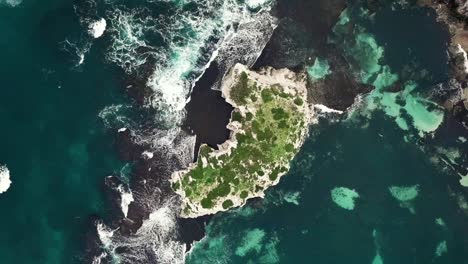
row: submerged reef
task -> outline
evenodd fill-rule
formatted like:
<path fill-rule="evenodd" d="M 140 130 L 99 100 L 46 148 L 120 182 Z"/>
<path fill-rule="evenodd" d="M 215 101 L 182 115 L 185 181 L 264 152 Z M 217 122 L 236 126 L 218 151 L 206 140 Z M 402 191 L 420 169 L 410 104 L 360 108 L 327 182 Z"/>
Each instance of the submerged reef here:
<path fill-rule="evenodd" d="M 331 195 L 333 202 L 342 208 L 346 209 L 347 210 L 354 210 L 355 206 L 355 199 L 356 199 L 360 197 L 358 193 L 355 190 L 344 187 L 336 187 L 331 190 Z"/>
<path fill-rule="evenodd" d="M 288 70 L 275 70 L 271 68 L 266 68 L 259 72 L 249 71 L 245 65 L 237 64 L 224 79 L 222 86 L 222 94 L 226 101 L 234 107 L 228 128 L 231 132 L 230 139 L 220 145 L 217 151 L 205 144 L 200 147 L 197 162 L 192 164 L 185 170 L 175 172 L 172 176 L 172 186 L 175 191 L 182 196 L 182 217 L 194 217 L 214 213 L 245 204 L 247 199 L 255 197 L 263 197 L 265 189 L 278 183 L 281 176 L 289 170 L 289 163 L 297 153 L 307 134 L 309 124 L 312 120 L 312 111 L 307 103 L 306 74 L 297 74 Z"/>

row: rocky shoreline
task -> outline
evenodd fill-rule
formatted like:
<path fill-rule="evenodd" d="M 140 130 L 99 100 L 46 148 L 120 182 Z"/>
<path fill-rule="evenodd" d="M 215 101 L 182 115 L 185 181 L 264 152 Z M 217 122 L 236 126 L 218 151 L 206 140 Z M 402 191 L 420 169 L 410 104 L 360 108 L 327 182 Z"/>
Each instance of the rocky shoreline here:
<path fill-rule="evenodd" d="M 194 133 L 189 127 L 174 131 L 170 141 L 175 144 L 186 145 L 182 151 L 174 151 L 167 145 L 154 146 L 152 142 L 141 142 L 141 136 L 128 129 L 117 132 L 117 147 L 122 159 L 133 164 L 133 171 L 129 186 L 133 193 L 135 201 L 130 202 L 126 218 L 119 210 L 118 205 L 113 206 L 115 213 L 111 225 L 112 229 L 117 229 L 122 237 L 133 237 L 155 209 L 174 197 L 170 182 L 173 177 L 172 172 L 181 170 L 194 161 L 194 152 L 198 153 Z M 306 65 L 310 65 L 317 57 L 316 53 L 311 53 L 305 46 L 290 50 L 288 45 L 297 41 L 302 36 L 309 31 L 327 35 L 346 6 L 346 1 L 338 0 L 336 1 L 319 1 L 317 10 L 329 10 L 322 24 L 315 25 L 317 19 L 305 13 L 296 18 L 291 16 L 284 1 L 276 11 L 281 18 L 278 27 L 253 67 L 256 70 L 272 65 L 276 68 L 290 68 L 298 72 Z M 468 77 L 466 73 L 464 54 L 460 49 L 468 50 L 468 36 L 465 40 L 466 12 L 453 16 L 454 8 L 442 1 L 421 1 L 421 3 L 435 9 L 441 20 L 452 28 L 452 44 L 450 50 L 451 80 L 440 84 L 443 94 L 434 98 L 451 112 L 456 119 L 467 127 L 468 117 L 467 89 Z M 333 74 L 328 78 L 307 84 L 308 92 L 308 101 L 312 104 L 322 104 L 331 108 L 344 111 L 353 105 L 356 96 L 373 90 L 371 86 L 360 84 L 350 74 L 348 61 L 336 51 L 336 47 L 327 43 L 327 38 L 320 34 L 321 41 L 309 44 L 328 60 Z M 211 216 L 206 216 L 195 218 L 176 217 L 178 228 L 177 235 L 179 240 L 189 247 L 193 242 L 201 239 L 204 235 L 204 228 Z M 147 87 L 146 80 L 152 70 L 150 61 L 141 76 L 130 76 L 124 86 L 126 91 L 135 101 L 140 108 L 153 91 Z M 123 183 L 116 177 L 110 177 L 105 181 L 111 198 L 117 204 L 121 203 L 120 193 L 115 190 Z M 153 138 L 160 137 L 154 124 L 150 124 L 150 120 L 146 120 L 140 127 L 146 137 Z M 215 83 L 224 75 L 223 71 L 215 73 Z M 292 24 L 299 31 L 295 33 L 286 32 Z M 117 250 L 124 253 L 132 249 L 122 247 Z M 152 154 L 151 158 L 141 154 L 149 150 Z M 259 192 L 251 197 L 261 197 L 264 192 Z M 280 39 L 287 36 L 287 44 Z M 175 199 L 177 204 L 182 204 L 183 201 Z M 216 211 L 224 211 L 225 209 L 217 207 Z M 207 143 L 206 139 L 199 142 L 200 144 Z M 211 214 L 215 211 L 208 211 L 203 214 Z M 212 141 L 217 142 L 223 141 L 218 138 Z M 236 204 L 243 205 L 245 200 Z M 314 28 L 307 28 L 314 23 Z M 211 65 L 216 68 L 216 61 Z M 219 123 L 216 127 L 223 127 Z M 289 58 L 302 58 L 301 60 Z M 279 181 L 280 176 L 273 185 Z"/>
<path fill-rule="evenodd" d="M 425 6 L 432 8 L 437 14 L 438 20 L 446 25 L 450 34 L 450 46 L 448 50 L 449 56 L 449 67 L 450 65 L 449 80 L 438 85 L 442 88 L 443 94 L 439 94 L 434 98 L 451 113 L 457 121 L 461 123 L 468 130 L 468 69 L 467 67 L 468 59 L 465 52 L 468 51 L 468 2 L 461 0 L 419 0 L 418 5 Z"/>
<path fill-rule="evenodd" d="M 251 112 L 256 113 L 259 110 L 254 102 L 245 105 L 241 105 L 233 99 L 232 89 L 236 86 L 241 74 L 246 74 L 248 80 L 254 82 L 249 84 L 249 87 L 271 87 L 276 86 L 281 87 L 286 94 L 291 94 L 306 102 L 307 100 L 306 77 L 303 75 L 298 75 L 286 69 L 278 70 L 267 68 L 258 73 L 251 71 L 244 65 L 237 64 L 224 79 L 222 83 L 222 95 L 225 100 L 234 107 L 234 111 L 245 117 Z M 265 177 L 260 177 L 254 183 L 256 187 L 254 192 L 250 192 L 244 197 L 239 197 L 236 195 L 229 195 L 225 197 L 233 204 L 228 207 L 223 204 L 219 203 L 212 208 L 205 208 L 190 199 L 183 188 L 174 188 L 182 198 L 182 208 L 190 208 L 190 210 L 182 210 L 181 217 L 192 218 L 207 215 L 214 214 L 221 211 L 225 211 L 232 207 L 243 206 L 249 198 L 264 197 L 264 191 L 269 187 L 277 184 L 281 178 L 288 170 L 280 172 L 276 178 L 272 180 L 266 180 L 272 172 L 271 168 L 265 167 L 259 167 L 263 170 Z M 246 128 L 238 121 L 234 119 L 234 113 L 227 127 L 231 131 L 229 139 L 222 144 L 218 145 L 218 149 L 213 151 L 206 157 L 200 154 L 209 146 L 204 145 L 198 154 L 198 162 L 190 164 L 187 169 L 173 173 L 171 181 L 173 186 L 180 186 L 188 175 L 199 166 L 200 162 L 205 166 L 213 166 L 208 162 L 209 157 L 218 158 L 225 156 L 230 156 L 236 149 L 239 144 L 238 138 L 238 134 L 246 134 Z M 299 133 L 299 137 L 294 143 L 294 148 L 299 149 L 307 134 L 309 124 L 315 121 L 312 109 L 309 109 L 309 105 L 307 103 L 296 106 L 298 112 L 304 112 L 303 128 Z M 278 160 L 275 165 L 289 168 L 289 160 Z M 260 92 L 254 92 L 250 95 L 260 99 Z M 246 177 L 246 175 L 236 175 L 236 177 Z M 252 118 L 257 119 L 254 114 Z M 202 192 L 207 192 L 210 190 L 206 190 Z"/>

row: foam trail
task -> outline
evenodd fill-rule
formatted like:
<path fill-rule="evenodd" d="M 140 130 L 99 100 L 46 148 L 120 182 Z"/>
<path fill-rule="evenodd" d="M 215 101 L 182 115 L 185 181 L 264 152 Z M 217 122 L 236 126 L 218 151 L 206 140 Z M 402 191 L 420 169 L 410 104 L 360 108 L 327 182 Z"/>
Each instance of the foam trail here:
<path fill-rule="evenodd" d="M 143 188 L 132 190 L 134 202 L 146 209 L 149 213 L 148 219 L 143 219 L 143 225 L 133 234 L 129 236 L 116 231 L 109 235 L 112 229 L 106 228 L 107 232 L 99 232 L 104 249 L 107 254 L 122 263 L 183 263 L 185 249 L 185 245 L 177 240 L 178 234 L 178 228 L 176 218 L 180 210 L 180 202 L 178 197 L 161 186 L 152 184 L 152 179 L 148 179 Z M 161 162 L 170 166 L 164 171 L 154 172 L 158 178 L 170 178 L 170 172 L 188 164 L 193 160 L 195 140 L 195 136 L 188 136 L 180 127 L 169 130 L 134 130 L 136 143 L 148 147 L 156 158 L 151 159 L 146 161 L 157 163 Z M 124 252 L 116 250 L 119 248 L 125 248 Z M 103 227 L 97 226 L 98 229 Z"/>
<path fill-rule="evenodd" d="M 107 106 L 99 112 L 98 116 L 102 121 L 106 128 L 117 128 L 115 127 L 123 128 L 129 126 L 131 126 L 131 121 L 126 114 L 130 109 L 132 107 L 128 105 L 118 104 L 116 105 L 109 105 Z M 122 132 L 125 131 L 124 129 Z"/>
<path fill-rule="evenodd" d="M 88 27 L 89 27 L 88 32 L 93 38 L 97 38 L 101 37 L 106 29 L 107 23 L 105 19 L 103 18 L 100 19 L 95 21 L 91 23 Z"/>
<path fill-rule="evenodd" d="M 140 229 L 133 235 L 129 237 L 122 236 L 117 232 L 109 231 L 111 230 L 102 231 L 103 227 L 98 224 L 97 228 L 101 240 L 105 246 L 105 250 L 113 256 L 117 263 L 153 263 L 174 264 L 183 263 L 184 259 L 185 245 L 174 240 L 173 235 L 176 228 L 176 213 L 178 209 L 171 200 L 170 202 L 163 205 L 152 212 L 147 220 L 144 221 Z M 126 247 L 125 251 L 117 256 L 114 251 L 120 247 Z"/>
<path fill-rule="evenodd" d="M 314 108 L 318 109 L 319 110 L 321 111 L 319 112 L 326 113 L 332 113 L 343 114 L 344 112 L 342 111 L 333 109 L 321 104 L 314 104 Z"/>
<path fill-rule="evenodd" d="M 130 203 L 134 201 L 133 195 L 131 191 L 127 191 L 124 187 L 123 185 L 119 185 L 117 189 L 120 192 L 121 196 L 121 208 L 123 213 L 126 218 L 128 213 L 128 208 L 130 204 Z"/>
<path fill-rule="evenodd" d="M 112 238 L 114 234 L 114 230 L 111 230 L 103 224 L 101 223 L 97 223 L 97 231 L 100 239 L 104 247 L 109 247 L 111 244 L 111 238 Z"/>
<path fill-rule="evenodd" d="M 174 15 L 167 17 L 163 16 L 155 17 L 149 15 L 143 10 L 135 10 L 117 9 L 110 11 L 108 16 L 112 26 L 109 30 L 112 36 L 113 42 L 107 56 L 108 60 L 117 64 L 129 73 L 145 74 L 149 67 L 153 68 L 146 84 L 154 93 L 147 99 L 147 105 L 157 110 L 156 122 L 170 127 L 179 124 L 184 117 L 184 108 L 189 99 L 189 95 L 195 83 L 214 60 L 219 63 L 222 75 L 237 61 L 244 61 L 252 65 L 258 57 L 273 31 L 275 19 L 267 12 L 270 8 L 272 1 L 263 1 L 259 4 L 260 10 L 252 11 L 245 4 L 232 0 L 203 0 L 201 1 L 179 1 L 175 3 Z M 159 45 L 153 44 L 145 38 L 149 35 L 157 37 L 160 41 Z M 195 11 L 188 11 L 182 7 L 189 3 L 195 5 Z"/>
<path fill-rule="evenodd" d="M 11 184 L 10 173 L 9 169 L 5 166 L 0 166 L 0 193 L 4 193 L 5 192 L 10 188 Z"/>
<path fill-rule="evenodd" d="M 261 7 L 265 5 L 267 3 L 271 1 L 269 0 L 246 0 L 245 2 L 248 7 L 252 9 L 256 9 Z"/>
<path fill-rule="evenodd" d="M 61 43 L 62 47 L 62 51 L 63 50 L 69 53 L 73 56 L 75 57 L 75 67 L 77 67 L 83 64 L 84 63 L 86 54 L 88 53 L 91 48 L 91 43 L 87 42 L 83 44 L 75 43 L 67 39 L 66 39 Z"/>
<path fill-rule="evenodd" d="M 99 264 L 103 263 L 103 259 L 104 259 L 108 256 L 106 252 L 104 252 L 98 256 L 94 257 L 92 263 L 93 264 Z"/>
<path fill-rule="evenodd" d="M 147 150 L 142 154 L 146 162 L 155 165 L 148 167 L 159 181 L 167 183 L 172 171 L 178 170 L 193 161 L 195 137 L 187 134 L 179 126 L 185 115 L 184 110 L 192 88 L 212 62 L 216 61 L 219 67 L 221 77 L 237 60 L 251 66 L 259 56 L 276 26 L 276 20 L 268 13 L 273 1 L 262 1 L 257 9 L 253 10 L 241 1 L 229 0 L 172 1 L 166 0 L 164 5 L 170 15 L 151 13 L 149 9 L 114 6 L 107 10 L 105 18 L 107 22 L 106 34 L 112 42 L 106 54 L 106 59 L 122 68 L 126 73 L 143 79 L 152 94 L 146 94 L 146 107 L 156 109 L 156 114 L 152 123 L 158 124 L 158 128 L 152 128 L 137 126 L 131 128 L 133 142 Z M 99 234 L 107 256 L 113 256 L 121 263 L 184 263 L 185 245 L 178 241 L 178 230 L 176 218 L 180 210 L 180 200 L 167 187 L 156 184 L 151 175 L 143 180 L 138 188 L 131 186 L 133 202 L 150 215 L 144 220 L 142 226 L 131 236 L 116 231 L 109 235 L 110 229 Z M 107 127 L 122 128 L 128 127 L 129 120 L 120 118 L 119 112 L 126 110 L 125 106 L 110 106 L 99 114 Z M 161 3 L 152 1 L 156 6 Z"/>

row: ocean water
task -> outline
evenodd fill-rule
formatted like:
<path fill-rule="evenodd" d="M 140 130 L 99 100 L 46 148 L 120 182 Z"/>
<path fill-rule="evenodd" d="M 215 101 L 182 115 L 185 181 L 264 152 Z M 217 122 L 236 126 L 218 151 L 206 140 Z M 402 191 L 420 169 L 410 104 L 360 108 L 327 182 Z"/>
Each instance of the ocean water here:
<path fill-rule="evenodd" d="M 100 111 L 110 104 L 125 102 L 120 89 L 121 82 L 115 69 L 103 63 L 102 49 L 97 44 L 86 58 L 86 63 L 76 68 L 75 55 L 63 50 L 63 41 L 82 30 L 73 8 L 73 1 L 24 1 L 13 8 L 0 2 L 0 52 L 2 60 L 0 72 L 2 82 L 0 100 L 0 163 L 10 170 L 11 187 L 0 196 L 1 220 L 0 263 L 82 263 L 89 231 L 94 229 L 94 222 L 97 216 L 105 217 L 111 214 L 103 192 L 104 177 L 118 173 L 123 165 L 116 157 L 112 132 L 107 130 L 99 115 Z"/>
<path fill-rule="evenodd" d="M 466 263 L 468 258 L 467 247 L 466 209 L 462 210 L 450 192 L 449 182 L 456 182 L 457 176 L 440 168 L 440 164 L 433 162 L 434 154 L 423 150 L 414 143 L 405 141 L 403 132 L 382 115 L 376 115 L 369 123 L 357 125 L 349 122 L 337 123 L 322 120 L 320 124 L 312 129 L 310 137 L 293 163 L 293 167 L 278 186 L 270 190 L 265 200 L 251 202 L 247 207 L 217 215 L 207 227 L 207 237 L 188 255 L 188 263 L 370 263 Z M 355 191 L 359 196 L 345 194 L 337 198 L 343 203 L 335 203 L 331 191 L 340 187 Z M 416 191 L 405 189 L 397 195 L 402 201 L 395 198 L 390 190 L 392 186 L 407 188 L 417 186 Z M 448 250 L 437 249 L 440 243 L 446 244 Z M 351 200 L 355 206 L 348 207 Z"/>
<path fill-rule="evenodd" d="M 468 263 L 468 193 L 459 181 L 466 172 L 468 134 L 446 113 L 432 101 L 433 85 L 447 79 L 447 32 L 429 9 L 415 8 L 403 1 L 381 1 L 385 7 L 372 16 L 361 1 L 350 1 L 334 27 L 340 13 L 326 5 L 330 1 L 243 0 L 101 0 L 0 0 L 0 75 L 2 82 L 0 101 L 0 190 L 1 228 L 0 263 L 197 263 Z M 203 221 L 189 221 L 182 226 L 177 216 L 180 203 L 164 182 L 172 170 L 179 169 L 192 159 L 194 146 L 203 143 L 215 145 L 223 141 L 228 131 L 224 128 L 230 109 L 215 90 L 225 71 L 238 61 L 253 66 L 277 25 L 276 34 L 288 36 L 267 47 L 256 67 L 264 63 L 287 66 L 299 70 L 315 64 L 311 57 L 320 58 L 319 80 L 334 73 L 326 60 L 329 43 L 353 65 L 349 71 L 356 79 L 376 87 L 371 93 L 361 96 L 345 115 L 321 114 L 320 123 L 311 127 L 309 137 L 279 185 L 270 189 L 265 200 L 253 199 L 247 206 L 214 216 L 205 227 L 206 237 L 185 254 L 186 242 L 200 236 Z M 120 176 L 122 197 L 111 196 L 104 182 L 108 175 Z M 130 236 L 125 230 L 125 221 L 141 221 L 141 228 Z M 129 132 L 134 142 L 122 148 L 120 132 Z M 127 164 L 117 157 L 119 151 L 126 159 Z M 11 182 L 5 181 L 6 167 Z"/>
<path fill-rule="evenodd" d="M 328 115 L 322 116 L 318 125 L 311 126 L 309 138 L 293 161 L 289 174 L 284 176 L 279 185 L 270 189 L 264 200 L 253 200 L 245 207 L 216 215 L 206 228 L 207 235 L 187 256 L 187 263 L 367 263 L 371 264 L 394 263 L 468 263 L 467 190 L 458 182 L 466 172 L 468 146 L 462 138 L 468 133 L 430 100 L 432 85 L 446 80 L 448 71 L 446 51 L 448 36 L 445 27 L 437 22 L 433 12 L 423 8 L 403 7 L 389 1 L 388 5 L 371 17 L 364 5 L 350 4 L 333 30 L 331 38 L 344 52 L 345 56 L 353 63 L 353 71 L 365 83 L 372 83 L 376 88 L 370 93 L 361 97 L 344 116 Z M 407 87 L 399 92 L 389 88 L 400 82 Z M 457 171 L 449 162 L 461 165 L 462 169 Z"/>

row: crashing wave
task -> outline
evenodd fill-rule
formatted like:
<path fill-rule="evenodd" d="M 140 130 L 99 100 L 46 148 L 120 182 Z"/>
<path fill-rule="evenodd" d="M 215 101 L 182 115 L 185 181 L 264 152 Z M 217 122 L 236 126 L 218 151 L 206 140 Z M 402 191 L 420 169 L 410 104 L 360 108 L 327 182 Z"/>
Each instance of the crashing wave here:
<path fill-rule="evenodd" d="M 123 213 L 125 217 L 127 217 L 128 211 L 128 210 L 130 203 L 134 201 L 133 195 L 131 191 L 126 189 L 123 185 L 119 185 L 117 188 L 121 195 L 121 208 Z"/>
<path fill-rule="evenodd" d="M 110 235 L 112 229 L 97 225 L 101 242 L 106 253 L 114 259 L 119 259 L 114 263 L 183 263 L 185 244 L 178 241 L 178 229 L 176 218 L 180 210 L 179 198 L 161 186 L 153 184 L 152 179 L 148 178 L 143 187 L 132 191 L 133 201 L 149 212 L 147 219 L 143 219 L 143 224 L 136 232 L 129 236 L 120 232 L 120 230 L 114 232 Z M 163 163 L 165 171 L 152 172 L 159 178 L 170 177 L 170 172 L 188 164 L 192 161 L 194 153 L 195 137 L 187 134 L 180 127 L 169 130 L 133 130 L 136 144 L 144 146 L 148 149 L 146 156 L 150 153 L 158 158 L 150 159 L 146 162 Z M 126 250 L 116 250 L 122 247 Z"/>
<path fill-rule="evenodd" d="M 179 1 L 169 6 L 169 15 L 155 15 L 145 8 L 136 9 L 116 8 L 108 12 L 108 19 L 111 25 L 109 29 L 112 40 L 112 44 L 107 55 L 108 60 L 118 65 L 128 73 L 136 73 L 144 76 L 149 75 L 146 85 L 152 90 L 153 94 L 147 101 L 147 105 L 158 110 L 157 122 L 171 126 L 179 124 L 184 116 L 184 108 L 188 100 L 189 94 L 195 83 L 207 67 L 215 58 L 223 72 L 241 59 L 253 64 L 269 38 L 273 30 L 275 21 L 269 13 L 265 11 L 270 9 L 271 1 L 262 1 L 266 7 L 254 12 L 244 4 L 234 0 L 202 0 L 200 1 Z M 190 9 L 185 7 L 190 4 Z"/>
<path fill-rule="evenodd" d="M 249 8 L 254 10 L 260 8 L 266 4 L 272 1 L 270 0 L 246 0 L 245 3 Z"/>
<path fill-rule="evenodd" d="M 108 247 L 111 245 L 112 241 L 113 240 L 111 240 L 114 234 L 115 230 L 112 230 L 107 227 L 102 223 L 98 222 L 100 223 L 97 223 L 97 230 L 99 238 L 101 241 L 104 247 Z"/>
<path fill-rule="evenodd" d="M 130 128 L 134 144 L 144 147 L 143 159 L 164 171 L 148 172 L 148 174 L 157 174 L 158 180 L 170 176 L 170 172 L 178 170 L 192 162 L 194 157 L 195 136 L 189 135 L 178 126 L 184 117 L 184 109 L 193 86 L 212 62 L 216 61 L 219 68 L 221 77 L 235 63 L 239 61 L 251 66 L 255 62 L 276 26 L 276 20 L 268 13 L 273 1 L 257 1 L 260 5 L 254 10 L 242 1 L 233 0 L 165 1 L 148 1 L 152 7 L 134 7 L 111 5 L 110 1 L 105 2 L 110 6 L 104 16 L 107 22 L 106 36 L 111 42 L 106 54 L 107 61 L 120 67 L 128 74 L 146 82 L 152 94 L 146 94 L 146 107 L 156 109 L 156 123 L 159 128 L 148 128 L 148 126 L 129 126 L 129 121 L 125 116 L 126 106 L 116 105 L 106 107 L 99 115 L 108 128 Z M 107 256 L 118 257 L 119 263 L 184 263 L 185 244 L 178 241 L 178 232 L 176 217 L 180 210 L 179 198 L 162 187 L 153 183 L 151 176 L 141 181 L 142 186 L 137 189 L 132 188 L 134 203 L 150 214 L 136 232 L 129 236 L 118 231 L 111 234 L 99 232 Z M 155 6 L 164 6 L 164 14 L 158 14 L 159 10 Z"/>
<path fill-rule="evenodd" d="M 94 257 L 92 261 L 92 264 L 99 264 L 103 263 L 103 260 L 109 255 L 105 252 L 102 253 L 98 256 Z"/>
<path fill-rule="evenodd" d="M 107 21 L 103 18 L 100 19 L 93 22 L 88 26 L 89 28 L 88 32 L 93 38 L 97 38 L 101 37 L 106 29 Z"/>
<path fill-rule="evenodd" d="M 174 201 L 170 200 L 169 201 L 153 211 L 137 232 L 131 236 L 123 236 L 118 232 L 113 231 L 99 223 L 97 225 L 98 234 L 104 246 L 104 250 L 109 254 L 113 256 L 115 263 L 151 263 L 176 264 L 184 262 L 185 245 L 179 242 L 174 239 L 174 230 L 177 230 L 176 216 L 179 209 L 177 205 Z M 115 251 L 119 248 L 125 248 L 125 251 L 118 254 Z"/>
<path fill-rule="evenodd" d="M 7 191 L 12 183 L 10 177 L 10 173 L 9 169 L 5 166 L 0 166 L 0 193 L 3 193 Z"/>
<path fill-rule="evenodd" d="M 81 26 L 85 31 L 85 33 L 72 31 L 65 40 L 61 42 L 62 49 L 70 54 L 73 58 L 74 64 L 75 67 L 79 67 L 85 62 L 85 58 L 89 51 L 90 51 L 93 44 L 93 39 L 101 37 L 106 28 L 106 20 L 97 16 L 97 12 L 96 8 L 97 4 L 94 0 L 81 0 L 79 1 L 75 1 L 74 6 L 75 12 L 78 16 Z"/>
<path fill-rule="evenodd" d="M 243 64 L 250 68 L 258 59 L 278 24 L 277 18 L 272 16 L 269 12 L 270 5 L 266 5 L 264 8 L 243 19 L 243 23 L 240 24 L 236 31 L 226 35 L 222 46 L 217 50 L 218 54 L 215 60 L 220 73 L 213 87 L 215 89 L 219 89 L 220 83 L 225 74 L 237 63 Z"/>

